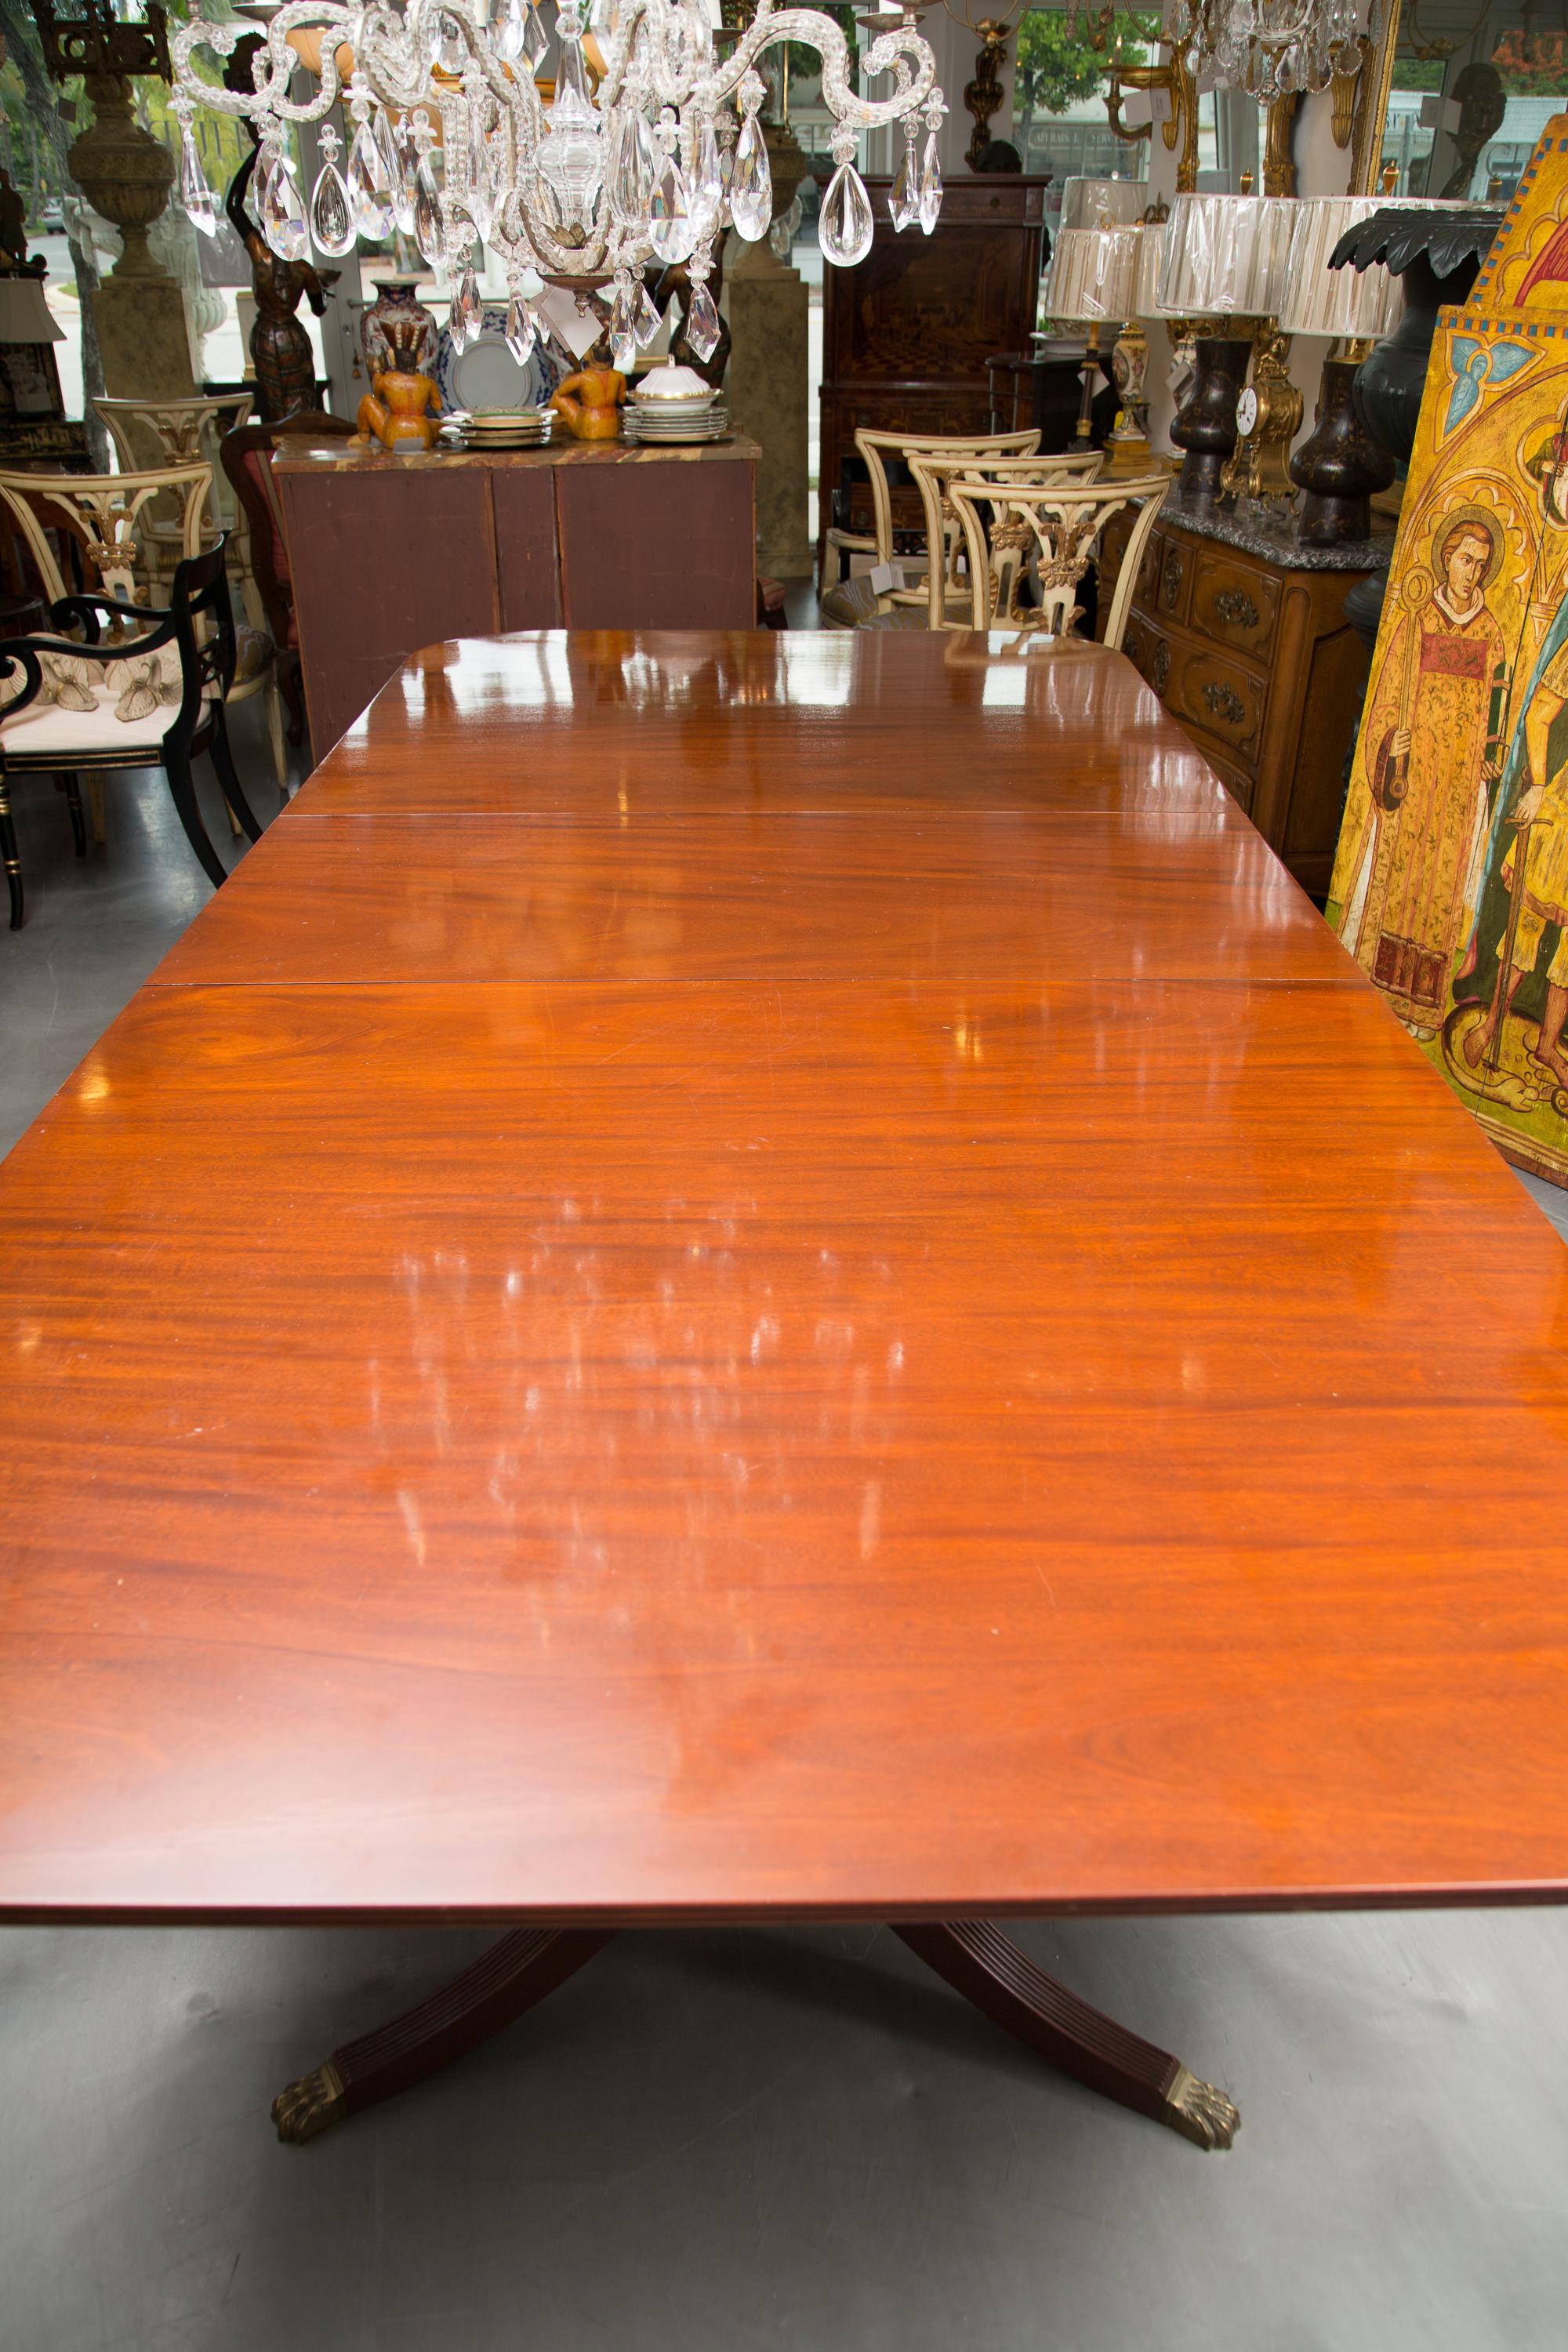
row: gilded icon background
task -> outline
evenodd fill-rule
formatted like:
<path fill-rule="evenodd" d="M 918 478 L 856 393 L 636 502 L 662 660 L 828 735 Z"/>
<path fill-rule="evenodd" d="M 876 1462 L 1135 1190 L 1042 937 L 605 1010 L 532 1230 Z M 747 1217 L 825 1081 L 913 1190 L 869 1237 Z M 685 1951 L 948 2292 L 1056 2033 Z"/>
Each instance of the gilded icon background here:
<path fill-rule="evenodd" d="M 1501 1148 L 1519 1163 L 1568 1184 L 1568 115 L 1549 122 L 1466 309 L 1442 313 L 1430 363 L 1337 857 L 1328 911 L 1345 944 Z"/>

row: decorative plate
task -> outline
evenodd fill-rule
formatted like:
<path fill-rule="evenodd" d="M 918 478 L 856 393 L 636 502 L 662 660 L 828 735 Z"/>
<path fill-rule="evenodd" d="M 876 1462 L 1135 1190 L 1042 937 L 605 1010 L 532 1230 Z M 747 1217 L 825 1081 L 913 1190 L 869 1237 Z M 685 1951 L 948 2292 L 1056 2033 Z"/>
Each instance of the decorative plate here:
<path fill-rule="evenodd" d="M 438 392 L 446 408 L 475 412 L 543 407 L 573 363 L 561 358 L 552 339 L 537 341 L 521 367 L 505 341 L 506 310 L 503 307 L 487 305 L 483 310 L 480 335 L 459 353 L 454 348 L 449 326 L 443 326 L 438 336 L 434 373 Z"/>

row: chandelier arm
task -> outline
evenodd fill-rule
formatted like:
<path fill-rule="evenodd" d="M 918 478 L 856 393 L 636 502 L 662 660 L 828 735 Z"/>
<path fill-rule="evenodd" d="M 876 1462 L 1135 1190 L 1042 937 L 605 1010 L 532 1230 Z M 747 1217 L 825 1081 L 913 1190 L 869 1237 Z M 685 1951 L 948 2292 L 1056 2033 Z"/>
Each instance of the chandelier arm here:
<path fill-rule="evenodd" d="M 539 151 L 553 134 L 561 89 L 548 110 L 526 65 L 501 58 L 478 0 L 284 0 L 259 39 L 248 92 L 205 81 L 194 62 L 198 47 L 226 59 L 251 29 L 242 21 L 195 18 L 173 32 L 176 110 L 187 120 L 195 103 L 250 121 L 260 139 L 281 142 L 286 125 L 321 121 L 341 100 L 363 98 L 428 126 L 418 134 L 425 147 L 438 119 L 445 168 L 436 204 L 442 259 L 457 270 L 479 232 L 474 192 L 487 172 L 495 193 L 479 205 L 492 245 L 515 287 L 526 274 L 602 281 L 640 269 L 656 256 L 652 224 L 622 219 L 608 198 L 616 126 L 632 111 L 674 125 L 665 135 L 689 173 L 719 114 L 732 100 L 742 114 L 754 112 L 762 89 L 754 63 L 766 49 L 795 40 L 821 58 L 823 98 L 840 136 L 942 110 L 931 49 L 910 21 L 889 26 L 861 52 L 866 78 L 892 77 L 890 95 L 869 99 L 851 86 L 849 45 L 841 28 L 819 8 L 758 0 L 752 20 L 726 58 L 716 61 L 707 0 L 630 0 L 603 44 L 604 70 L 593 94 L 604 161 L 592 215 L 563 229 L 551 186 L 541 176 Z M 321 42 L 314 89 L 301 101 L 289 93 L 303 61 L 288 37 L 304 27 Z M 353 52 L 355 79 L 348 90 L 336 59 L 341 48 Z"/>
<path fill-rule="evenodd" d="M 264 114 L 292 122 L 320 121 L 340 100 L 344 85 L 336 65 L 337 48 L 352 42 L 362 10 L 330 0 L 288 0 L 269 22 L 251 67 L 255 87 L 250 93 L 232 92 L 198 76 L 190 61 L 194 49 L 205 46 L 223 58 L 230 56 L 241 38 L 255 34 L 257 28 L 237 18 L 218 24 L 198 16 L 174 33 L 170 40 L 175 83 L 217 112 L 254 118 Z M 286 38 L 288 32 L 302 26 L 323 31 L 319 85 L 312 97 L 298 102 L 289 96 L 289 82 L 303 62 Z"/>

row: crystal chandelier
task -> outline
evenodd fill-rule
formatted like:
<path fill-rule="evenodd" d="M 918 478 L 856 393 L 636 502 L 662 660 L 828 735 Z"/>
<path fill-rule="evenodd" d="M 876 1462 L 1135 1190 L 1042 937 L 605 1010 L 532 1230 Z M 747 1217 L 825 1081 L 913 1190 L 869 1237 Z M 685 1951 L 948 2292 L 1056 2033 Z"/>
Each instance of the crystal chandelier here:
<path fill-rule="evenodd" d="M 507 336 L 521 361 L 537 332 L 532 304 L 548 281 L 578 289 L 614 288 L 609 330 L 616 363 L 626 369 L 659 324 L 641 276 L 645 265 L 687 263 L 691 284 L 687 337 L 704 359 L 718 346 L 721 321 L 708 285 L 716 242 L 729 226 L 751 241 L 767 235 L 773 209 L 770 163 L 758 113 L 767 91 L 755 60 L 774 43 L 803 42 L 819 52 L 836 171 L 822 201 L 818 235 L 825 258 L 843 268 L 862 260 L 873 239 L 870 197 L 854 164 L 858 131 L 899 122 L 906 147 L 889 200 L 894 228 L 934 229 L 942 194 L 936 139 L 945 107 L 914 5 L 898 9 L 863 54 L 867 78 L 892 77 L 890 95 L 868 100 L 851 88 L 846 36 L 822 10 L 757 0 L 752 19 L 719 57 L 707 0 L 595 0 L 591 31 L 579 0 L 558 0 L 552 96 L 546 105 L 534 80 L 552 46 L 542 0 L 416 0 L 355 6 L 327 0 L 287 0 L 270 17 L 252 64 L 252 92 L 231 91 L 196 71 L 198 49 L 226 58 L 255 23 L 195 19 L 173 34 L 174 110 L 182 125 L 181 199 L 195 226 L 212 234 L 219 216 L 190 128 L 197 105 L 247 119 L 257 133 L 256 207 L 266 241 L 280 257 L 336 257 L 401 230 L 452 284 L 452 335 L 460 349 L 480 331 L 476 239 L 501 260 L 510 289 Z M 329 122 L 319 136 L 322 162 L 308 203 L 291 150 L 291 124 L 321 121 L 342 97 L 352 129 L 345 173 L 338 169 L 342 140 Z M 289 96 L 303 57 L 318 79 L 306 97 Z"/>
<path fill-rule="evenodd" d="M 1265 105 L 1292 95 L 1323 90 L 1336 73 L 1354 71 L 1363 18 L 1354 0 L 1173 0 L 1163 37 L 1184 57 L 1200 91 L 1239 87 Z"/>

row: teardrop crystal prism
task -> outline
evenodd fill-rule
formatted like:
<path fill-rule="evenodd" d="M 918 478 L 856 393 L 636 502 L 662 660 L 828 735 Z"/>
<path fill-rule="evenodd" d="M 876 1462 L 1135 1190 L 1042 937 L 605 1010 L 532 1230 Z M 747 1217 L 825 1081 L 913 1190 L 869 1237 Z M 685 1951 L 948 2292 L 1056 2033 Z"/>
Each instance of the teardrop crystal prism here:
<path fill-rule="evenodd" d="M 659 158 L 648 124 L 640 110 L 633 110 L 622 121 L 609 186 L 611 209 L 621 226 L 637 228 L 646 220 L 652 191 L 659 171 Z"/>
<path fill-rule="evenodd" d="M 915 142 L 911 139 L 906 142 L 902 160 L 889 196 L 889 215 L 895 232 L 901 233 L 917 218 L 919 208 L 919 173 Z"/>
<path fill-rule="evenodd" d="M 528 306 L 514 293 L 509 302 L 504 334 L 504 339 L 512 356 L 521 367 L 527 360 L 533 348 L 537 331 L 533 315 Z"/>
<path fill-rule="evenodd" d="M 215 194 L 205 176 L 192 130 L 187 123 L 182 140 L 179 186 L 180 202 L 194 226 L 205 236 L 216 236 L 217 228 L 217 217 Z"/>
<path fill-rule="evenodd" d="M 397 168 L 393 177 L 394 218 L 397 230 L 405 236 L 413 236 L 416 221 L 418 153 L 410 128 L 405 121 L 392 135 L 397 156 Z"/>
<path fill-rule="evenodd" d="M 635 365 L 637 349 L 635 334 L 628 326 L 623 331 L 612 332 L 610 339 L 611 356 L 614 366 L 624 374 L 629 375 Z"/>
<path fill-rule="evenodd" d="M 414 230 L 415 240 L 424 258 L 432 268 L 438 267 L 443 257 L 443 237 L 438 194 L 432 168 L 427 156 L 420 160 L 416 173 Z"/>
<path fill-rule="evenodd" d="M 483 320 L 482 304 L 476 275 L 471 266 L 464 268 L 452 299 L 449 317 L 449 327 L 454 349 L 460 352 L 478 340 L 482 331 Z"/>
<path fill-rule="evenodd" d="M 942 197 L 942 181 L 938 159 L 936 132 L 930 132 L 927 137 L 921 182 L 919 213 L 920 224 L 923 233 L 929 236 L 934 230 L 941 211 Z"/>
<path fill-rule="evenodd" d="M 704 363 L 710 359 L 721 341 L 721 320 L 713 297 L 705 283 L 698 287 L 692 298 L 685 324 L 685 340 Z"/>
<path fill-rule="evenodd" d="M 685 180 L 672 157 L 667 159 L 650 197 L 647 233 L 654 253 L 668 265 L 689 259 L 699 239 L 690 216 L 689 202 Z"/>
<path fill-rule="evenodd" d="M 279 154 L 266 174 L 258 204 L 264 237 L 273 252 L 285 260 L 306 259 L 309 245 L 302 198 L 287 154 Z"/>
<path fill-rule="evenodd" d="M 529 9 L 522 50 L 522 59 L 530 76 L 536 75 L 548 47 L 548 36 L 540 7 L 536 5 Z"/>
<path fill-rule="evenodd" d="M 493 226 L 494 215 L 494 194 L 489 148 L 481 137 L 476 140 L 470 153 L 470 173 L 467 194 L 467 210 L 480 240 L 489 241 Z"/>
<path fill-rule="evenodd" d="M 349 156 L 346 189 L 348 213 L 354 232 L 370 241 L 384 239 L 391 233 L 394 218 L 392 189 L 384 154 L 367 121 L 357 126 Z"/>
<path fill-rule="evenodd" d="M 646 348 L 656 339 L 662 322 L 661 315 L 652 299 L 645 281 L 641 281 L 634 305 L 632 324 L 639 348 Z"/>
<path fill-rule="evenodd" d="M 825 258 L 837 267 L 850 267 L 858 263 L 869 250 L 875 231 L 869 199 L 864 184 L 852 163 L 847 162 L 839 165 L 822 201 L 818 227 L 818 242 Z"/>
<path fill-rule="evenodd" d="M 764 237 L 771 224 L 773 197 L 770 162 L 762 131 L 754 116 L 748 116 L 742 124 L 735 150 L 729 194 L 731 215 L 735 230 L 743 239 L 755 242 Z"/>
<path fill-rule="evenodd" d="M 448 14 L 443 12 L 434 19 L 427 34 L 426 49 L 431 66 L 454 78 L 461 74 L 468 54 L 458 23 Z"/>
<path fill-rule="evenodd" d="M 697 242 L 703 242 L 713 235 L 718 226 L 723 201 L 723 182 L 717 139 L 710 121 L 703 124 L 699 134 L 692 168 L 688 179 L 689 208 Z"/>
<path fill-rule="evenodd" d="M 528 10 L 523 0 L 506 0 L 496 24 L 496 49 L 503 62 L 514 66 L 522 58 L 527 30 Z"/>
<path fill-rule="evenodd" d="M 335 164 L 330 160 L 324 163 L 316 181 L 310 205 L 310 235 L 317 250 L 332 258 L 346 255 L 354 246 L 356 232 L 351 215 L 346 188 Z"/>

